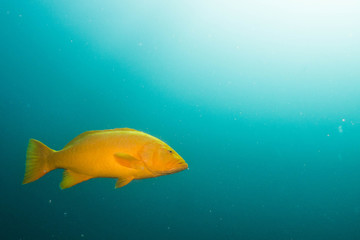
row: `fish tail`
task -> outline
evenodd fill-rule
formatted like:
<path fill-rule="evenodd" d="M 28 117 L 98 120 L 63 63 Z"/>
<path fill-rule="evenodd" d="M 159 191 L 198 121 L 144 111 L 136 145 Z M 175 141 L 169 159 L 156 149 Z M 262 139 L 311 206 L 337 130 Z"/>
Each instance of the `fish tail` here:
<path fill-rule="evenodd" d="M 48 159 L 49 155 L 56 151 L 49 148 L 41 142 L 34 139 L 30 139 L 27 150 L 26 157 L 26 165 L 25 174 L 23 182 L 23 184 L 26 184 L 34 181 L 38 179 L 55 168 L 49 166 L 49 162 Z"/>

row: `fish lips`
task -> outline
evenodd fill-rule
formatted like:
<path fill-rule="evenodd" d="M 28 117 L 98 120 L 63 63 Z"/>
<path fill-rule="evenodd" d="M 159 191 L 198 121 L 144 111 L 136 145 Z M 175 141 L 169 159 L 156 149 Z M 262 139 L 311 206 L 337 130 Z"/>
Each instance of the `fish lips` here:
<path fill-rule="evenodd" d="M 167 170 L 160 171 L 156 171 L 154 172 L 158 175 L 167 175 L 175 173 L 188 169 L 188 164 L 184 162 L 185 163 L 179 163 L 175 166 Z"/>
<path fill-rule="evenodd" d="M 181 163 L 179 163 L 174 167 L 167 171 L 165 172 L 169 172 L 168 174 L 176 173 L 184 170 L 188 169 L 188 164 L 185 162 Z"/>

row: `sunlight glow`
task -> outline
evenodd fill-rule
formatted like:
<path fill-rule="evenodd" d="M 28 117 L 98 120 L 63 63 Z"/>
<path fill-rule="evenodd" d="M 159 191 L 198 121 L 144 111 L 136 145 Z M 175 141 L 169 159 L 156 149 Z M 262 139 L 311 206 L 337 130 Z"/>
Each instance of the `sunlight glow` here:
<path fill-rule="evenodd" d="M 83 1 L 78 1 L 78 7 L 74 8 L 70 1 L 61 1 L 58 14 L 61 19 L 76 32 L 84 31 L 85 37 L 95 46 L 110 57 L 118 58 L 121 64 L 127 63 L 139 71 L 148 73 L 144 77 L 162 90 L 166 89 L 172 95 L 192 101 L 209 101 L 216 98 L 211 104 L 222 106 L 237 106 L 249 101 L 260 105 L 264 103 L 286 107 L 290 104 L 309 104 L 320 101 L 324 105 L 327 101 L 341 97 L 338 93 L 340 88 L 344 94 L 353 95 L 359 87 L 358 80 L 360 73 L 355 63 L 360 61 L 360 27 L 360 2 L 353 0 L 313 0 L 241 1 L 229 0 L 165 2 L 161 1 Z"/>

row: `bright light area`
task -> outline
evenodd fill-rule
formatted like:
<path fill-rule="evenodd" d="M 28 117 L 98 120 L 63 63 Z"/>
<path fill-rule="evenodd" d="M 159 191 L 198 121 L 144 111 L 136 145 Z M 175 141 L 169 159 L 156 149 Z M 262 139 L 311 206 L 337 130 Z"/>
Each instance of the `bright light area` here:
<path fill-rule="evenodd" d="M 206 103 L 215 107 L 233 108 L 248 111 L 255 107 L 257 111 L 266 111 L 279 109 L 303 111 L 310 107 L 323 110 L 332 107 L 355 107 L 354 102 L 359 102 L 360 82 L 360 1 L 337 0 L 329 1 L 322 0 L 228 1 L 110 1 L 66 1 L 58 2 L 57 16 L 76 34 L 82 35 L 97 49 L 118 60 L 120 65 L 126 63 L 135 71 L 147 73 L 143 77 L 158 87 L 159 91 L 167 91 L 171 95 L 183 100 L 195 103 Z"/>

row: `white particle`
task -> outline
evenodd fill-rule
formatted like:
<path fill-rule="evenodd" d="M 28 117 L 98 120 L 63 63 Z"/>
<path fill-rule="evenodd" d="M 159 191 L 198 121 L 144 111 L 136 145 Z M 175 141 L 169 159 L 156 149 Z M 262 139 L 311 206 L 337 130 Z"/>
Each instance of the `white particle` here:
<path fill-rule="evenodd" d="M 338 129 L 339 133 L 343 133 L 343 129 L 341 125 L 338 127 Z"/>
<path fill-rule="evenodd" d="M 52 200 L 49 200 L 49 204 L 53 203 L 52 202 Z"/>
<path fill-rule="evenodd" d="M 342 122 L 345 122 L 347 120 L 344 118 L 343 117 Z"/>
<path fill-rule="evenodd" d="M 84 237 L 84 234 L 81 234 L 81 237 Z"/>

